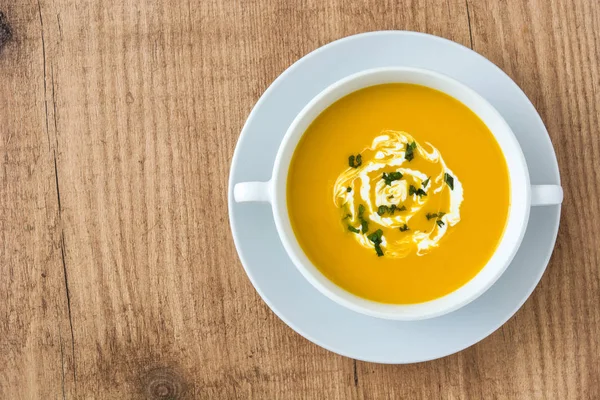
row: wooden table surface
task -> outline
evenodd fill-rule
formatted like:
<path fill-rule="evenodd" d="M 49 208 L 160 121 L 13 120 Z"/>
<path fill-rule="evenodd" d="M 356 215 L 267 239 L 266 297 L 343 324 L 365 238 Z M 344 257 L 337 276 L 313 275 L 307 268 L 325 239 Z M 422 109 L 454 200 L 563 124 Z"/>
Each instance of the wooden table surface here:
<path fill-rule="evenodd" d="M 377 1 L 309 0 L 305 1 L 145 0 L 0 0 L 0 7 L 13 34 L 0 51 L 0 399 L 600 399 L 600 5 L 597 0 L 464 1 Z M 500 66 L 522 87 L 542 116 L 556 149 L 566 195 L 557 246 L 547 272 L 528 302 L 507 324 L 479 344 L 447 358 L 415 365 L 395 366 L 359 362 L 327 352 L 296 334 L 268 309 L 249 282 L 236 255 L 228 225 L 227 184 L 230 162 L 242 125 L 259 96 L 278 75 L 301 56 L 333 40 L 355 33 L 385 29 L 402 29 L 429 32 L 469 46 Z"/>

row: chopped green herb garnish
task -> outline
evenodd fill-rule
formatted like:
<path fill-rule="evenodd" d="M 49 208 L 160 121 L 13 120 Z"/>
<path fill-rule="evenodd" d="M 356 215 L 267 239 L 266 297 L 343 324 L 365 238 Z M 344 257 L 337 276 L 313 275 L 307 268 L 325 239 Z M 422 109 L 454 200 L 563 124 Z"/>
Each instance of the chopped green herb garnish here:
<path fill-rule="evenodd" d="M 410 162 L 414 157 L 414 151 L 416 148 L 417 147 L 416 142 L 413 141 L 412 143 L 406 143 L 405 159 Z"/>
<path fill-rule="evenodd" d="M 390 206 L 383 205 L 379 206 L 377 211 L 378 215 L 382 216 L 387 213 L 391 214 L 389 215 L 395 215 L 393 214 L 397 211 L 405 211 L 407 207 L 403 206 L 399 208 L 397 205 L 393 204 Z"/>
<path fill-rule="evenodd" d="M 381 205 L 380 207 L 379 205 L 377 212 L 379 216 L 383 216 L 384 214 L 389 213 L 393 214 L 394 210 L 395 212 L 396 207 L 397 206 L 393 205 L 390 207 L 389 207 L 385 205 Z"/>
<path fill-rule="evenodd" d="M 381 239 L 383 235 L 383 231 L 380 229 L 378 229 L 378 230 L 374 232 L 367 236 L 367 237 L 371 242 L 376 243 L 381 243 L 382 241 Z"/>
<path fill-rule="evenodd" d="M 380 244 L 375 244 L 374 247 L 376 251 L 377 256 L 380 257 L 384 255 L 383 250 L 381 248 Z"/>
<path fill-rule="evenodd" d="M 444 179 L 446 183 L 450 188 L 452 191 L 454 187 L 454 179 L 450 174 L 446 173 L 444 175 Z"/>
<path fill-rule="evenodd" d="M 354 233 L 360 233 L 360 230 L 351 225 L 348 224 L 348 230 Z"/>
<path fill-rule="evenodd" d="M 441 211 L 437 213 L 428 213 L 427 212 L 426 217 L 428 220 L 436 218 L 438 219 L 443 217 L 446 213 Z"/>
<path fill-rule="evenodd" d="M 386 198 L 391 199 L 395 198 L 394 197 L 394 195 L 390 195 Z"/>
<path fill-rule="evenodd" d="M 402 225 L 404 226 L 399 227 L 399 230 L 402 232 L 408 231 L 409 230 L 409 226 L 408 228 L 407 224 Z"/>
<path fill-rule="evenodd" d="M 345 191 L 350 192 L 352 191 L 352 188 L 351 187 L 347 187 L 347 190 Z"/>
<path fill-rule="evenodd" d="M 363 216 L 365 209 L 364 205 L 360 204 L 358 207 L 358 218 L 361 224 L 362 233 L 364 234 L 368 232 L 368 222 Z"/>
<path fill-rule="evenodd" d="M 373 244 L 374 242 L 374 247 L 379 258 L 380 257 L 384 255 L 383 251 L 380 246 L 382 242 L 383 231 L 379 228 L 378 230 L 374 232 L 367 237 Z"/>
<path fill-rule="evenodd" d="M 403 175 L 401 172 L 390 172 L 389 174 L 384 172 L 383 175 L 383 180 L 385 181 L 386 185 L 390 186 L 392 182 L 398 180 L 402 179 Z"/>
<path fill-rule="evenodd" d="M 364 219 L 361 219 L 360 222 L 361 222 L 361 226 L 362 232 L 363 234 L 367 233 L 369 229 L 368 226 L 368 221 Z"/>
<path fill-rule="evenodd" d="M 349 213 L 347 214 L 346 215 L 342 220 L 345 220 L 352 217 L 353 216 Z"/>
<path fill-rule="evenodd" d="M 423 188 L 427 187 L 428 183 L 429 185 L 430 177 L 429 177 L 424 181 L 422 182 L 422 186 Z"/>
<path fill-rule="evenodd" d="M 363 155 L 359 154 L 355 156 L 353 155 L 349 156 L 348 160 L 349 164 L 349 166 L 353 168 L 357 168 L 362 165 L 362 156 Z"/>
<path fill-rule="evenodd" d="M 410 185 L 409 190 L 409 195 L 411 195 L 411 196 L 415 194 L 420 197 L 423 196 L 427 196 L 427 193 L 421 188 L 418 189 L 412 185 Z"/>
<path fill-rule="evenodd" d="M 436 213 L 427 213 L 426 216 L 427 220 L 434 219 L 432 218 L 437 218 L 438 216 L 438 214 Z"/>
<path fill-rule="evenodd" d="M 438 219 L 436 222 L 437 224 L 440 228 L 444 225 L 446 224 L 441 220 Z"/>

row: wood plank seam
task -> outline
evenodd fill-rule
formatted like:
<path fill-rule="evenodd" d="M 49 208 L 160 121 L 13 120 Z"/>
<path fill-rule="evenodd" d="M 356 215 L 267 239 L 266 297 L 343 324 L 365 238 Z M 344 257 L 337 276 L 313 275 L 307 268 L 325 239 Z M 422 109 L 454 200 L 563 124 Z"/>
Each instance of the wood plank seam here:
<path fill-rule="evenodd" d="M 56 194 L 60 231 L 60 246 L 63 275 L 67 305 L 69 325 L 70 329 L 73 370 L 73 382 L 76 386 L 76 371 L 75 344 L 71 305 L 71 298 L 69 288 L 67 268 L 66 264 L 65 245 L 64 228 L 62 218 L 62 211 L 56 150 L 58 149 L 58 131 L 57 112 L 56 91 L 54 77 L 54 67 L 52 63 L 50 64 L 51 78 L 51 91 L 53 107 L 53 118 L 55 141 L 55 147 L 52 149 L 50 134 L 48 99 L 48 70 L 47 66 L 48 62 L 46 50 L 44 23 L 43 15 L 40 0 L 37 0 L 39 18 L 41 34 L 44 80 L 43 78 L 44 98 L 45 128 L 48 141 L 48 149 L 53 151 L 54 172 L 56 188 Z M 64 363 L 64 352 L 62 342 L 62 334 L 59 339 L 60 343 L 62 380 L 61 384 L 63 398 L 66 398 L 64 375 L 65 366 Z M 60 20 L 57 14 L 57 20 L 61 37 L 62 35 L 62 28 L 60 25 Z"/>
<path fill-rule="evenodd" d="M 465 0 L 466 9 L 468 26 L 469 31 L 470 47 L 472 49 L 474 48 L 473 43 L 472 28 L 471 24 L 471 20 L 469 6 L 468 0 Z"/>
<path fill-rule="evenodd" d="M 48 114 L 47 91 L 47 81 L 46 52 L 45 39 L 43 18 L 42 13 L 40 1 L 37 1 L 41 31 L 42 50 L 43 60 L 43 72 L 44 78 L 43 82 L 44 92 L 45 119 L 46 134 L 48 139 L 48 150 L 50 151 L 51 147 L 50 142 L 49 129 Z"/>

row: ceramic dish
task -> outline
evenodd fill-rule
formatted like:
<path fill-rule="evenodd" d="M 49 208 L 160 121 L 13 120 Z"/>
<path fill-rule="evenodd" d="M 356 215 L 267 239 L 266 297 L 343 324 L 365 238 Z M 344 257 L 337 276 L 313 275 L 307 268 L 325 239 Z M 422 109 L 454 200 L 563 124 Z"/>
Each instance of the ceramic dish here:
<path fill-rule="evenodd" d="M 282 74 L 263 95 L 249 117 L 238 142 L 231 168 L 229 202 L 231 227 L 240 258 L 250 279 L 260 295 L 277 315 L 301 335 L 323 347 L 343 355 L 367 361 L 390 363 L 410 363 L 442 357 L 470 346 L 493 332 L 515 313 L 531 293 L 545 270 L 555 242 L 560 214 L 560 205 L 532 209 L 522 244 L 511 264 L 497 282 L 481 296 L 468 305 L 446 315 L 422 321 L 390 321 L 359 314 L 336 304 L 309 284 L 295 267 L 280 242 L 270 208 L 262 204 L 237 204 L 233 202 L 233 185 L 239 182 L 270 179 L 278 148 L 287 129 L 305 105 L 321 91 L 336 81 L 357 72 L 373 68 L 392 66 L 424 68 L 440 72 L 472 88 L 494 106 L 506 120 L 518 140 L 526 159 L 531 181 L 540 184 L 561 185 L 555 155 L 542 121 L 525 95 L 507 75 L 480 55 L 454 42 L 424 34 L 391 31 L 363 34 L 336 41 L 304 57 Z"/>

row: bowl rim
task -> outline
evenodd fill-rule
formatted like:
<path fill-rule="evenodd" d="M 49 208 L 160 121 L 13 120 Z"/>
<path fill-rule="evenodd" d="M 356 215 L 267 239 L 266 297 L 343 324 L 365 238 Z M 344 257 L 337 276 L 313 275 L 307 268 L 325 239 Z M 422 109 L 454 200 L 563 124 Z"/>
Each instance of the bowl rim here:
<path fill-rule="evenodd" d="M 284 248 L 295 266 L 310 283 L 324 295 L 344 307 L 363 314 L 379 318 L 397 320 L 417 320 L 437 317 L 449 313 L 462 307 L 473 301 L 493 285 L 510 264 L 520 246 L 526 230 L 530 210 L 531 192 L 529 173 L 523 152 L 514 134 L 508 124 L 497 110 L 484 98 L 468 86 L 444 74 L 423 68 L 407 67 L 378 67 L 357 72 L 335 82 L 316 95 L 298 114 L 288 128 L 278 149 L 273 169 L 272 186 L 272 207 L 276 228 Z M 342 288 L 330 280 L 312 263 L 299 244 L 292 228 L 287 208 L 287 179 L 291 160 L 296 147 L 308 126 L 321 112 L 341 98 L 360 89 L 380 84 L 391 83 L 414 83 L 403 80 L 387 80 L 377 83 L 352 85 L 360 81 L 387 75 L 404 74 L 429 78 L 447 84 L 473 99 L 498 125 L 495 129 L 487 124 L 481 114 L 455 96 L 437 87 L 428 86 L 452 97 L 470 109 L 479 117 L 494 136 L 500 146 L 508 167 L 510 186 L 510 204 L 505 228 L 494 253 L 483 268 L 465 284 L 444 296 L 421 303 L 409 304 L 392 304 L 382 303 L 360 297 Z M 503 139 L 501 144 L 499 136 Z"/>

